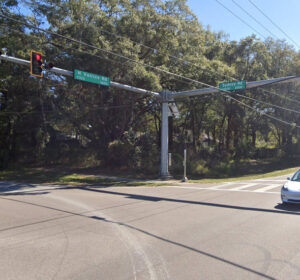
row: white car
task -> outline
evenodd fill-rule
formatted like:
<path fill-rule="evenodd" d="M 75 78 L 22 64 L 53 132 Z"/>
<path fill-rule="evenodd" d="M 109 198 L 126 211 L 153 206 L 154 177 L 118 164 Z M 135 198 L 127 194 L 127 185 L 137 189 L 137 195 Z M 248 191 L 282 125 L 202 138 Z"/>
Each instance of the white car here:
<path fill-rule="evenodd" d="M 291 177 L 293 178 L 287 178 L 288 180 L 283 186 L 281 190 L 281 195 L 282 203 L 299 203 L 300 205 L 300 170 L 299 170 Z"/>

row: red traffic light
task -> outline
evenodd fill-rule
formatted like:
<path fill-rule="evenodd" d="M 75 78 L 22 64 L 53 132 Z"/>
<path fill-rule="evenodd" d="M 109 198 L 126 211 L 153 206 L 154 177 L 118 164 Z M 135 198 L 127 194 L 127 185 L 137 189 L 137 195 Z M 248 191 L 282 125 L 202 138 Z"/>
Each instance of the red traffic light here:
<path fill-rule="evenodd" d="M 31 51 L 30 69 L 30 74 L 33 76 L 39 77 L 43 77 L 43 59 L 42 53 L 34 51 Z"/>

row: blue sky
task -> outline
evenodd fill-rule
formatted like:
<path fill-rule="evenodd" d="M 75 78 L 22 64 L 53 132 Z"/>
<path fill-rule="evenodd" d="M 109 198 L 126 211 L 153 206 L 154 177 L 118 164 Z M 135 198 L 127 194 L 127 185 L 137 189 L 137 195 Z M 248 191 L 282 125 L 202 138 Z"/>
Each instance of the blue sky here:
<path fill-rule="evenodd" d="M 187 0 L 187 4 L 193 12 L 198 18 L 201 23 L 205 26 L 209 25 L 212 31 L 223 31 L 228 34 L 230 40 L 238 40 L 254 33 L 263 40 L 262 35 L 267 37 L 272 36 L 262 27 L 244 12 L 231 0 L 217 0 L 220 2 L 234 13 L 239 16 L 261 34 L 258 34 L 230 13 L 215 0 Z M 294 46 L 296 50 L 299 50 L 300 42 L 300 0 L 250 0 L 268 16 L 292 39 L 297 43 L 297 45 L 293 42 L 284 34 L 279 30 L 252 5 L 249 0 L 233 0 L 237 3 L 276 36 L 281 39 L 285 39 L 290 44 Z"/>
<path fill-rule="evenodd" d="M 192 11 L 198 18 L 200 23 L 202 23 L 205 27 L 210 26 L 211 31 L 223 31 L 228 35 L 230 40 L 238 40 L 255 33 L 260 39 L 265 40 L 262 36 L 267 37 L 271 36 L 275 39 L 284 39 L 297 50 L 300 50 L 300 0 L 187 0 L 188 5 Z M 258 7 L 280 27 L 290 38 L 289 38 L 278 29 L 251 4 L 250 1 L 254 3 Z M 246 25 L 224 8 L 216 1 L 220 2 L 234 13 L 240 17 L 256 30 L 255 31 Z M 272 35 L 262 27 L 237 6 L 234 2 L 235 2 L 245 10 L 270 31 Z"/>

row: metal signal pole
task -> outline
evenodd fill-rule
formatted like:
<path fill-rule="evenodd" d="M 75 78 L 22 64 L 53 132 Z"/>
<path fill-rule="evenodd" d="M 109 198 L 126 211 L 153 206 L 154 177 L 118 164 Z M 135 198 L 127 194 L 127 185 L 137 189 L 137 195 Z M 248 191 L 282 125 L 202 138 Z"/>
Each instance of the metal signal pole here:
<path fill-rule="evenodd" d="M 169 158 L 168 151 L 168 147 L 169 145 L 168 140 L 169 136 L 168 135 L 169 131 L 168 124 L 168 119 L 169 107 L 170 95 L 171 93 L 167 91 L 163 91 L 161 94 L 162 104 L 162 114 L 161 119 L 162 117 L 161 124 L 161 157 L 160 174 L 160 178 L 163 179 L 169 179 L 173 177 L 169 174 L 168 168 L 169 164 L 168 163 L 168 156 Z"/>

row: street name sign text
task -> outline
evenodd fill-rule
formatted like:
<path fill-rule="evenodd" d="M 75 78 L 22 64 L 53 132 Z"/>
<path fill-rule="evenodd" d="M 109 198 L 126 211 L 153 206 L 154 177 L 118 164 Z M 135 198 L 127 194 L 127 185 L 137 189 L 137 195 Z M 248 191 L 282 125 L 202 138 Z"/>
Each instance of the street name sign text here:
<path fill-rule="evenodd" d="M 224 83 L 220 83 L 219 85 L 219 89 L 224 91 L 228 91 L 241 90 L 246 89 L 246 81 L 244 80 L 240 80 L 242 81 L 237 81 Z"/>
<path fill-rule="evenodd" d="M 103 76 L 87 72 L 75 69 L 74 72 L 74 79 L 83 81 L 97 84 L 106 86 L 110 86 L 110 78 L 108 77 Z"/>

